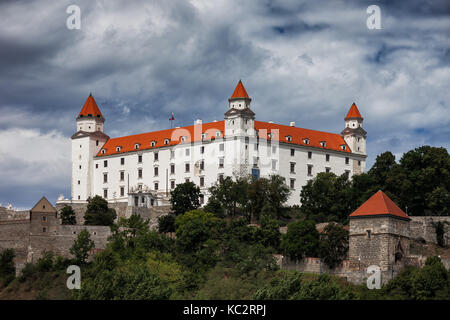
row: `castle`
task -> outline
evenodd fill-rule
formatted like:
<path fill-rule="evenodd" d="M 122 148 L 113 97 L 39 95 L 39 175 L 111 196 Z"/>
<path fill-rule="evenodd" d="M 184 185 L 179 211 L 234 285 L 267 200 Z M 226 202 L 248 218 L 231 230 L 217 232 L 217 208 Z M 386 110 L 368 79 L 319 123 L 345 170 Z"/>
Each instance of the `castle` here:
<path fill-rule="evenodd" d="M 345 174 L 349 177 L 365 171 L 366 153 L 366 133 L 362 126 L 363 119 L 356 105 L 352 105 L 345 119 L 345 127 L 341 134 L 331 133 L 299 128 L 292 122 L 288 125 L 257 121 L 251 107 L 251 100 L 244 87 L 240 80 L 228 101 L 228 109 L 225 113 L 224 120 L 205 123 L 197 119 L 193 125 L 115 138 L 111 138 L 103 132 L 105 119 L 92 95 L 88 97 L 76 120 L 77 131 L 72 137 L 72 175 L 70 200 L 61 196 L 57 203 L 66 204 L 86 203 L 88 198 L 99 195 L 111 202 L 124 202 L 133 207 L 154 207 L 168 204 L 169 191 L 174 189 L 177 184 L 190 181 L 200 187 L 202 195 L 200 200 L 202 204 L 207 203 L 210 187 L 227 176 L 235 177 L 251 175 L 258 177 L 265 177 L 275 174 L 281 175 L 292 191 L 287 205 L 299 204 L 301 187 L 320 172 L 332 172 L 338 175 Z"/>

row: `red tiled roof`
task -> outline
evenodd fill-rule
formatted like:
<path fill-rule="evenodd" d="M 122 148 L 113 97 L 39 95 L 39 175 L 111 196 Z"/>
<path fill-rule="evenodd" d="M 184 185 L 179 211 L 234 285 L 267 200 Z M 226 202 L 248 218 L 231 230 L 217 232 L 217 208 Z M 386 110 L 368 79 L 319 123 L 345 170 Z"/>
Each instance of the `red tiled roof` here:
<path fill-rule="evenodd" d="M 250 99 L 243 85 L 241 80 L 240 79 L 231 97 L 231 99 L 238 98 L 243 98 Z"/>
<path fill-rule="evenodd" d="M 402 210 L 384 193 L 380 190 L 372 196 L 349 216 L 350 217 L 372 216 L 377 215 L 390 215 L 399 217 L 409 219 L 408 215 Z"/>
<path fill-rule="evenodd" d="M 96 156 L 102 156 L 140 150 L 154 149 L 159 147 L 176 145 L 180 143 L 182 137 L 186 137 L 184 142 L 193 142 L 202 140 L 201 133 L 208 133 L 204 140 L 211 140 L 211 136 L 215 139 L 217 131 L 221 131 L 220 136 L 224 137 L 224 121 L 216 121 L 218 122 L 213 122 L 190 126 L 163 130 L 146 133 L 127 136 L 109 139 L 102 148 L 106 150 L 104 154 L 100 151 Z M 138 149 L 134 149 L 136 144 L 140 145 Z M 116 147 L 121 147 L 120 151 L 116 151 Z M 164 144 L 166 139 L 169 139 L 168 144 Z M 154 141 L 155 145 L 151 146 L 152 141 Z"/>
<path fill-rule="evenodd" d="M 185 142 L 198 141 L 202 140 L 201 134 L 207 132 L 206 140 L 210 140 L 213 136 L 215 140 L 217 130 L 221 132 L 220 136 L 224 137 L 224 121 L 219 121 L 202 124 L 170 129 L 109 139 L 102 148 L 106 150 L 104 154 L 100 151 L 96 156 L 103 156 L 139 150 L 144 150 L 167 146 L 171 146 L 179 144 L 182 136 L 186 137 Z M 324 132 L 258 121 L 255 121 L 255 128 L 258 132 L 260 138 L 264 139 L 281 141 L 287 143 L 332 150 L 349 153 L 352 152 L 342 137 L 338 134 Z M 168 144 L 164 144 L 165 139 L 170 139 Z M 304 139 L 309 139 L 309 144 L 304 143 Z M 287 135 L 291 137 L 291 141 L 286 140 Z M 321 146 L 320 142 L 325 142 L 325 147 Z M 138 149 L 134 149 L 136 144 L 140 145 Z M 345 151 L 340 147 L 344 145 L 346 146 Z M 151 146 L 151 141 L 155 141 L 155 145 Z M 120 151 L 116 151 L 117 147 L 120 147 Z M 270 138 L 268 134 L 274 134 Z M 278 130 L 278 133 L 274 130 Z"/>
<path fill-rule="evenodd" d="M 98 117 L 103 117 L 102 114 L 93 97 L 91 93 L 90 95 L 87 99 L 81 111 L 78 116 L 79 117 L 83 116 L 84 117 L 90 116 L 95 117 L 100 116 Z"/>
<path fill-rule="evenodd" d="M 350 118 L 361 118 L 362 120 L 362 117 L 355 103 L 354 102 L 350 108 L 349 113 L 348 111 L 346 118 L 345 116 L 345 120 L 346 120 Z"/>
<path fill-rule="evenodd" d="M 259 121 L 255 121 L 255 129 L 258 130 L 259 138 L 274 139 L 281 142 L 293 144 L 332 150 L 350 153 L 351 151 L 341 135 L 337 134 L 289 126 Z M 278 137 L 275 131 L 273 133 L 272 138 L 268 136 L 271 131 L 278 129 Z M 325 142 L 325 146 L 321 146 L 321 142 Z M 291 141 L 287 141 L 287 137 L 290 137 Z M 308 144 L 303 140 L 308 139 Z M 346 146 L 344 151 L 341 146 Z M 262 131 L 266 128 L 266 132 Z"/>

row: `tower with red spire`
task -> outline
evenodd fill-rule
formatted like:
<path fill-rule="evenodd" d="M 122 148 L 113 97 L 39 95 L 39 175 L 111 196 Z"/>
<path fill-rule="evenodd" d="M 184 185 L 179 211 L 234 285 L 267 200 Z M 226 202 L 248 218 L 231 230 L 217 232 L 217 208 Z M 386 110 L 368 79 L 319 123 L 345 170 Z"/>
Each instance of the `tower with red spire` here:
<path fill-rule="evenodd" d="M 366 155 L 366 136 L 367 132 L 363 128 L 363 118 L 360 113 L 355 103 L 353 103 L 348 112 L 345 118 L 345 127 L 341 134 L 343 136 L 344 140 L 350 148 L 352 153 Z M 352 160 L 357 162 L 353 163 L 354 172 L 356 173 L 365 171 L 365 160 Z"/>
<path fill-rule="evenodd" d="M 104 118 L 92 94 L 90 94 L 76 119 L 77 128 L 77 132 L 71 137 L 72 141 L 72 181 L 71 196 L 72 200 L 79 200 L 84 201 L 93 196 L 94 184 L 94 165 L 93 161 L 94 157 L 99 151 L 109 138 L 104 132 Z"/>
<path fill-rule="evenodd" d="M 232 95 L 229 99 L 229 110 L 225 114 L 225 135 L 228 136 L 254 136 L 254 124 L 255 114 L 250 108 L 251 99 L 247 93 L 245 87 L 240 79 Z"/>

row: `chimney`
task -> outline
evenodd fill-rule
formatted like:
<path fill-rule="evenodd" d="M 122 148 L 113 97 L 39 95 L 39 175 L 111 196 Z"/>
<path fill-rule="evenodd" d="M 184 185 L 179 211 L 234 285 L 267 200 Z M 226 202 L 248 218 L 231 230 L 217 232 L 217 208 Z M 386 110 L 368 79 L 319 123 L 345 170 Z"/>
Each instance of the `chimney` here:
<path fill-rule="evenodd" d="M 269 121 L 268 123 L 273 123 L 273 121 Z"/>
<path fill-rule="evenodd" d="M 200 119 L 196 119 L 195 124 L 198 124 L 196 125 L 201 124 L 202 124 L 202 120 Z"/>
<path fill-rule="evenodd" d="M 290 121 L 290 126 L 293 127 L 295 127 L 295 123 L 293 120 L 291 123 Z"/>

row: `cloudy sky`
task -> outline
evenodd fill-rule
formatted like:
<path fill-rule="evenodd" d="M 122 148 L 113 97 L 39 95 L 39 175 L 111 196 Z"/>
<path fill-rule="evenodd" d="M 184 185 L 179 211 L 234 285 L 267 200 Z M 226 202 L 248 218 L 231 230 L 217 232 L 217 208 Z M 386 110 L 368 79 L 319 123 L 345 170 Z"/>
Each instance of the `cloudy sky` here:
<path fill-rule="evenodd" d="M 240 78 L 252 99 L 252 108 L 258 120 L 287 124 L 291 121 L 302 127 L 339 133 L 344 127 L 344 117 L 352 102 L 356 102 L 365 120 L 364 125 L 368 133 L 368 166 L 372 165 L 377 154 L 390 149 L 399 159 L 404 152 L 424 144 L 449 148 L 450 126 L 450 4 L 449 0 L 407 1 L 304 1 L 296 0 L 274 1 L 265 0 L 77 1 L 0 1 L 0 203 L 28 209 L 44 194 L 54 203 L 59 194 L 70 195 L 70 136 L 75 132 L 75 118 L 91 91 L 106 118 L 105 132 L 112 137 L 167 128 L 170 113 L 175 112 L 176 125 L 191 125 L 196 117 L 208 121 L 223 119 L 227 101 Z M 73 4 L 81 8 L 81 30 L 70 30 L 66 27 L 67 7 Z M 381 30 L 368 30 L 366 23 L 368 6 L 374 4 L 381 8 Z"/>

